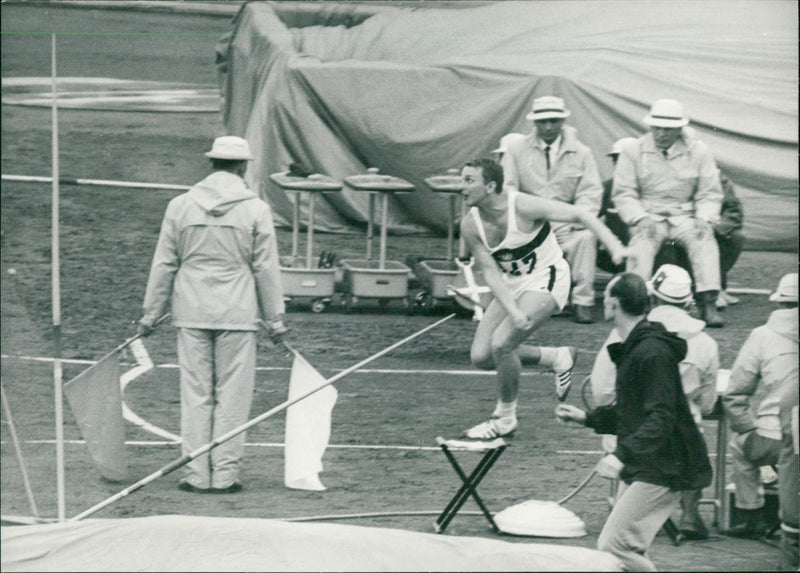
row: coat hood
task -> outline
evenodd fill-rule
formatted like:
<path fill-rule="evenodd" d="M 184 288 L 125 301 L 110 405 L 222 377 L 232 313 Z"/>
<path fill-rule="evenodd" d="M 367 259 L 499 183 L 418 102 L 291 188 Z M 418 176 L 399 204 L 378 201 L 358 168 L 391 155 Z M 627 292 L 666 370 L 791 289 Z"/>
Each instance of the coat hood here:
<path fill-rule="evenodd" d="M 240 202 L 256 198 L 255 194 L 248 189 L 243 179 L 236 175 L 225 171 L 216 171 L 195 185 L 187 192 L 190 199 L 211 216 L 220 216 L 225 214 L 234 206 Z"/>
<path fill-rule="evenodd" d="M 798 307 L 793 308 L 776 310 L 771 313 L 767 322 L 767 327 L 784 337 L 796 342 L 798 341 Z"/>
<path fill-rule="evenodd" d="M 663 324 L 659 322 L 651 322 L 648 320 L 641 320 L 634 328 L 624 342 L 609 345 L 608 351 L 615 364 L 619 365 L 622 358 L 631 352 L 637 345 L 646 340 L 657 339 L 666 344 L 671 352 L 676 363 L 684 359 L 686 355 L 688 347 L 687 342 L 678 335 L 672 332 L 668 332 Z"/>
<path fill-rule="evenodd" d="M 660 305 L 651 310 L 646 319 L 651 322 L 657 322 L 663 324 L 667 331 L 677 333 L 683 338 L 687 339 L 692 337 L 703 331 L 706 325 L 704 321 L 692 317 L 683 309 L 679 307 L 670 305 Z"/>

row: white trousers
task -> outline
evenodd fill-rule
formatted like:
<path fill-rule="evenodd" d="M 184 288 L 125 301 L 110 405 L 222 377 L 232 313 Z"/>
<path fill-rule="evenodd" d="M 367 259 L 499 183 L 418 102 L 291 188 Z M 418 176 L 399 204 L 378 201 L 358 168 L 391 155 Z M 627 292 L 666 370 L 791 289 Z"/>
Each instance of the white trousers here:
<path fill-rule="evenodd" d="M 255 379 L 256 331 L 233 331 L 179 328 L 178 333 L 178 353 L 180 368 L 182 454 L 186 455 L 245 423 L 249 415 Z M 225 488 L 237 481 L 240 459 L 243 453 L 245 436 L 243 432 L 187 464 L 184 468 L 185 479 L 197 488 Z"/>
<path fill-rule="evenodd" d="M 634 252 L 635 259 L 627 259 L 626 270 L 637 274 L 649 281 L 653 272 L 654 259 L 663 241 L 668 238 L 676 240 L 686 248 L 695 280 L 696 292 L 716 291 L 720 290 L 720 273 L 718 245 L 710 228 L 702 237 L 698 237 L 694 228 L 694 219 L 690 217 L 683 217 L 672 221 L 663 221 L 655 222 L 653 236 L 643 236 L 636 226 L 631 229 L 631 240 L 629 245 Z"/>
<path fill-rule="evenodd" d="M 566 226 L 555 230 L 555 236 L 570 266 L 572 284 L 571 301 L 573 305 L 586 306 L 593 306 L 595 302 L 595 290 L 594 286 L 595 278 L 597 238 L 589 229 L 570 230 Z"/>
<path fill-rule="evenodd" d="M 773 465 L 778 463 L 782 441 L 761 436 L 756 431 L 744 434 L 733 434 L 729 446 L 733 461 L 733 472 L 732 479 L 736 489 L 735 504 L 737 508 L 746 509 L 757 509 L 763 507 L 765 502 L 763 485 L 760 478 L 760 466 Z"/>
<path fill-rule="evenodd" d="M 655 566 L 647 556 L 647 552 L 659 530 L 679 505 L 681 492 L 671 490 L 667 487 L 641 482 L 634 482 L 628 486 L 620 482 L 617 500 L 598 538 L 598 550 L 610 552 L 620 559 L 625 571 L 656 571 Z"/>

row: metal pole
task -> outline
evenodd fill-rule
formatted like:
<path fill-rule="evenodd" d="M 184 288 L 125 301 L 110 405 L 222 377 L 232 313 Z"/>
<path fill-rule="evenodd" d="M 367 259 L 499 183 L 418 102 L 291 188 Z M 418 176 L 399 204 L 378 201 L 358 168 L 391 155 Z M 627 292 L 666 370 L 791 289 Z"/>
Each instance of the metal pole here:
<path fill-rule="evenodd" d="M 465 241 L 463 236 L 459 232 L 459 258 L 464 258 L 466 255 L 466 246 Z M 467 207 L 462 197 L 461 206 L 461 219 L 463 222 L 464 216 L 465 218 L 467 211 Z"/>
<path fill-rule="evenodd" d="M 175 190 L 189 190 L 192 186 L 173 184 L 168 184 L 111 180 L 103 180 L 79 178 L 59 178 L 60 183 L 71 185 L 83 185 L 109 187 L 132 188 L 154 189 Z M 51 183 L 53 178 L 49 177 L 2 174 L 1 179 L 5 181 L 31 182 L 40 183 Z"/>
<path fill-rule="evenodd" d="M 60 273 L 59 210 L 59 166 L 56 64 L 56 35 L 52 34 L 51 38 L 52 88 L 52 223 L 51 240 L 52 312 L 53 331 L 54 341 L 54 377 L 56 449 L 57 493 L 58 515 L 59 521 L 64 521 L 65 517 L 64 438 L 63 431 L 63 411 L 61 349 Z"/>
<path fill-rule="evenodd" d="M 314 230 L 315 208 L 315 203 L 316 197 L 314 192 L 308 192 L 309 198 L 308 218 L 307 229 L 307 235 L 306 239 L 307 243 L 306 264 L 307 269 L 311 269 L 313 264 L 312 260 L 313 254 L 313 236 Z"/>
<path fill-rule="evenodd" d="M 2 383 L 0 383 L 0 394 L 2 401 L 3 410 L 7 419 L 10 432 L 15 451 L 15 453 L 21 472 L 26 493 L 33 516 L 37 517 L 39 516 L 37 507 L 33 495 L 18 438 L 13 421 L 11 412 Z"/>
<path fill-rule="evenodd" d="M 447 260 L 452 262 L 453 258 L 454 232 L 455 208 L 455 203 L 456 197 L 452 194 L 448 197 L 449 207 L 448 229 L 447 244 Z"/>
<path fill-rule="evenodd" d="M 397 342 L 379 352 L 333 376 L 316 388 L 291 400 L 288 400 L 238 427 L 233 429 L 209 443 L 170 463 L 153 473 L 123 490 L 68 520 L 72 522 L 80 520 L 91 515 L 157 479 L 172 472 L 214 448 L 238 435 L 275 414 L 306 398 L 351 373 L 452 318 L 457 315 L 453 313 L 436 322 Z M 284 345 L 292 352 L 297 352 L 286 342 Z"/>
<path fill-rule="evenodd" d="M 388 198 L 389 192 L 382 192 L 382 209 L 381 222 L 379 264 L 379 269 L 383 270 L 385 268 L 386 254 L 387 231 L 388 217 Z"/>
<path fill-rule="evenodd" d="M 375 196 L 375 192 L 369 192 L 368 211 L 367 237 L 366 256 L 367 261 L 371 260 L 372 254 L 372 246 L 374 231 L 374 224 Z"/>
<path fill-rule="evenodd" d="M 292 240 L 291 255 L 293 260 L 298 256 L 299 244 L 299 226 L 301 207 L 301 192 L 295 192 L 293 210 L 292 233 Z"/>

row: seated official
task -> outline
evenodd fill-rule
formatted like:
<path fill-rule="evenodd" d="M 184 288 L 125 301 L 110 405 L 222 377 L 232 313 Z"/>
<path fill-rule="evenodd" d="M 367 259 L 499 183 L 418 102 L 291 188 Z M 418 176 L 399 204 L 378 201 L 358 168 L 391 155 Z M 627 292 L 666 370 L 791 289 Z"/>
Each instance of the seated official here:
<path fill-rule="evenodd" d="M 627 261 L 627 269 L 649 281 L 656 254 L 665 239 L 674 239 L 686 249 L 696 284 L 696 299 L 703 319 L 709 327 L 723 327 L 724 321 L 714 306 L 720 289 L 719 252 L 712 225 L 718 221 L 723 194 L 717 166 L 706 144 L 698 139 L 693 129 L 686 127 L 689 122 L 680 103 L 673 100 L 657 100 L 644 120 L 651 132 L 632 142 L 623 145 L 616 164 L 612 194 L 612 200 L 621 218 L 631 229 L 631 247 L 635 255 Z"/>

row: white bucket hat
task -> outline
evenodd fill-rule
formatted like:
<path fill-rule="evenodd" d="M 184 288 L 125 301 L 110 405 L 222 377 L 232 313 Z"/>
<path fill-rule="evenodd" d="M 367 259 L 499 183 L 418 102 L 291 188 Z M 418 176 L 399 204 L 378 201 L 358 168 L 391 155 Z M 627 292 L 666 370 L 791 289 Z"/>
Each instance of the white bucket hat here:
<path fill-rule="evenodd" d="M 669 99 L 662 99 L 654 102 L 649 113 L 643 120 L 646 125 L 660 127 L 670 128 L 683 127 L 689 123 L 689 119 L 685 115 L 683 107 L 681 103 L 675 100 Z"/>
<path fill-rule="evenodd" d="M 500 140 L 499 147 L 493 150 L 492 153 L 507 153 L 510 142 L 518 138 L 525 138 L 524 134 L 518 133 L 510 133 L 503 136 Z"/>
<path fill-rule="evenodd" d="M 607 152 L 607 156 L 616 156 L 620 154 L 622 150 L 623 146 L 629 142 L 636 141 L 636 138 L 630 137 L 625 137 L 617 140 L 613 145 L 611 151 Z"/>
<path fill-rule="evenodd" d="M 243 138 L 235 136 L 222 136 L 215 139 L 212 146 L 212 149 L 204 154 L 206 157 L 218 159 L 235 160 L 251 160 L 253 159 L 248 142 Z"/>
<path fill-rule="evenodd" d="M 689 302 L 693 296 L 691 288 L 692 282 L 690 275 L 685 269 L 676 265 L 666 264 L 659 267 L 650 281 L 647 281 L 647 287 L 650 294 L 666 302 L 670 303 L 679 304 Z"/>
<path fill-rule="evenodd" d="M 568 117 L 571 113 L 565 108 L 564 99 L 553 96 L 544 96 L 534 99 L 531 112 L 527 114 L 526 119 L 535 121 L 554 118 L 559 119 L 563 119 Z"/>
<path fill-rule="evenodd" d="M 778 287 L 775 293 L 770 296 L 770 300 L 774 302 L 798 302 L 798 273 L 791 273 L 784 276 L 780 279 Z"/>

